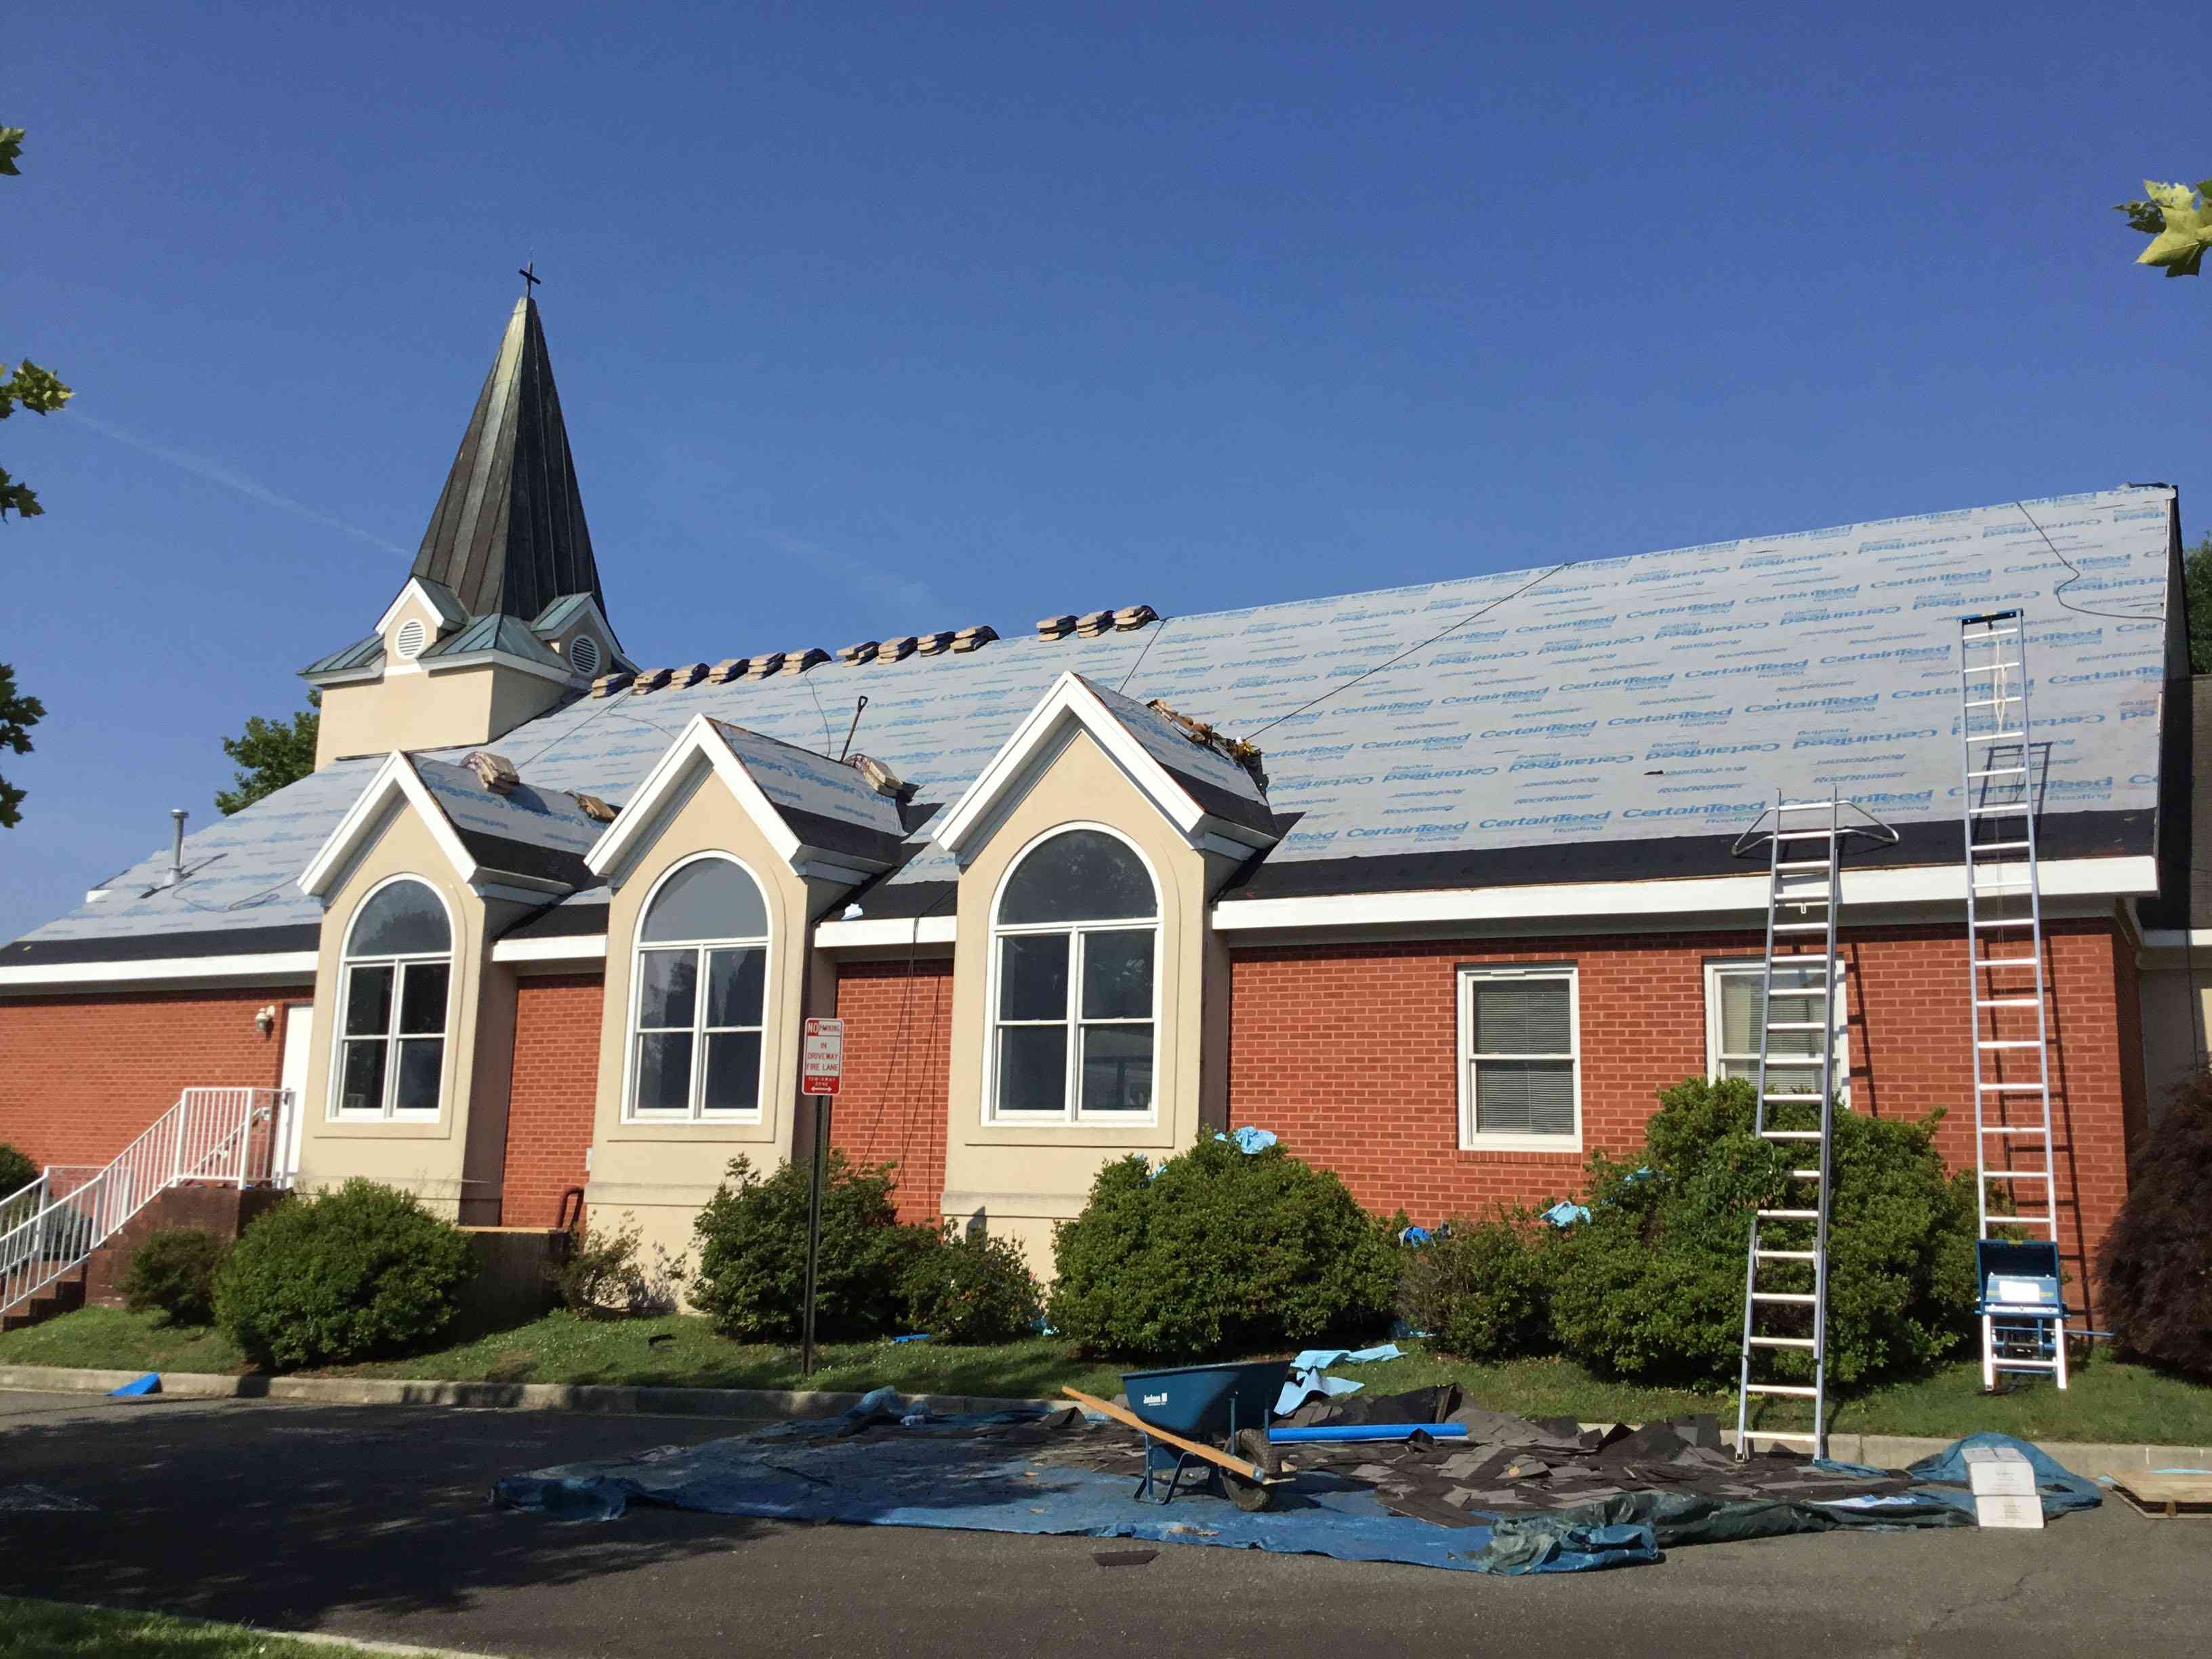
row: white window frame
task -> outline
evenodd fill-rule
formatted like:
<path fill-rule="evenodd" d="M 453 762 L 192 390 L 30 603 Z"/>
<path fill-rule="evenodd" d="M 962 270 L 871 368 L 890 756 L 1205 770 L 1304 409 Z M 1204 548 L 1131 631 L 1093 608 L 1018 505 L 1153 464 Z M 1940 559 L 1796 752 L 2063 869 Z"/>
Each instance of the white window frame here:
<path fill-rule="evenodd" d="M 1459 1145 L 1462 1151 L 1580 1153 L 1584 1145 L 1583 1074 L 1580 1051 L 1579 973 L 1576 963 L 1535 964 L 1462 963 L 1457 970 L 1455 1056 L 1459 1109 Z M 1565 1054 L 1479 1054 L 1474 1050 L 1473 988 L 1482 981 L 1563 980 L 1569 988 L 1570 1050 Z M 1574 1122 L 1571 1134 L 1482 1132 L 1476 1127 L 1476 1067 L 1484 1060 L 1568 1060 L 1571 1067 Z"/>
<path fill-rule="evenodd" d="M 459 989 L 457 958 L 460 932 L 453 907 L 437 884 L 417 873 L 402 872 L 380 880 L 364 894 L 347 921 L 338 965 L 338 987 L 332 1032 L 326 1121 L 356 1122 L 383 1121 L 422 1122 L 435 1120 L 444 1110 L 454 1036 L 454 1010 Z M 398 1044 L 404 1039 L 399 1029 L 406 972 L 411 966 L 438 963 L 447 967 L 447 994 L 443 1020 L 437 1104 L 428 1109 L 400 1109 L 393 1103 L 398 1076 Z M 356 956 L 349 949 L 363 911 L 381 891 L 404 882 L 422 886 L 436 898 L 447 920 L 448 949 L 442 953 Z M 349 1045 L 369 1039 L 347 1036 L 348 1014 L 354 968 L 390 966 L 394 969 L 388 1025 L 382 1039 L 386 1048 L 381 1099 L 374 1108 L 349 1109 L 343 1103 L 345 1062 Z M 428 1034 L 413 1033 L 417 1040 Z"/>
<path fill-rule="evenodd" d="M 775 918 L 769 887 L 744 860 L 727 852 L 708 850 L 678 860 L 658 876 L 639 908 L 633 929 L 629 1002 L 626 1021 L 623 1121 L 625 1124 L 671 1125 L 690 1123 L 758 1124 L 764 1120 L 775 998 Z M 752 1030 L 743 1026 L 707 1027 L 709 954 L 715 950 L 755 949 L 763 951 L 759 1071 L 753 1108 L 742 1110 L 708 1110 L 700 1103 L 709 1036 Z M 685 1110 L 641 1109 L 636 1098 L 644 957 L 648 952 L 692 951 L 696 972 L 690 1075 Z M 740 939 L 644 941 L 642 935 L 653 906 L 665 884 L 684 868 L 714 859 L 731 864 L 746 875 L 761 897 L 766 929 L 757 939 Z M 656 1027 L 655 1032 L 678 1029 Z"/>
<path fill-rule="evenodd" d="M 1145 1127 L 1158 1125 L 1163 1083 L 1164 896 L 1156 867 L 1134 840 L 1109 824 L 1085 821 L 1057 824 L 1024 846 L 1003 872 L 989 907 L 984 1034 L 982 1121 L 1002 1125 Z M 1103 833 L 1127 846 L 1143 867 L 1153 892 L 1152 1004 L 1148 1018 L 1084 1019 L 1081 1013 L 1083 955 L 1087 934 L 1141 932 L 1146 925 L 1140 918 L 1096 921 L 1001 924 L 999 918 L 1007 888 L 1025 860 L 1060 836 L 1085 830 Z M 1082 1111 L 1080 1104 L 1082 1029 L 1086 1025 L 1148 1024 L 1152 1030 L 1152 1091 L 1146 1111 Z M 1003 938 L 1070 933 L 1067 1012 L 1061 1021 L 1002 1021 L 999 1016 Z M 1000 1110 L 998 1094 L 999 1032 L 1002 1026 L 1061 1025 L 1068 1033 L 1062 1107 L 1055 1111 Z"/>
<path fill-rule="evenodd" d="M 1704 963 L 1708 1080 L 1719 1081 L 1725 1076 L 1723 1067 L 1724 1025 L 1721 993 L 1722 980 L 1732 976 L 1755 976 L 1763 971 L 1762 959 L 1756 957 L 1712 958 Z M 1848 995 L 1849 975 L 1840 956 L 1834 965 L 1835 982 L 1832 1007 L 1834 1054 L 1833 1072 L 1838 1104 L 1848 1109 L 1850 1099 Z M 1756 1063 L 1756 1049 L 1747 1056 Z"/>

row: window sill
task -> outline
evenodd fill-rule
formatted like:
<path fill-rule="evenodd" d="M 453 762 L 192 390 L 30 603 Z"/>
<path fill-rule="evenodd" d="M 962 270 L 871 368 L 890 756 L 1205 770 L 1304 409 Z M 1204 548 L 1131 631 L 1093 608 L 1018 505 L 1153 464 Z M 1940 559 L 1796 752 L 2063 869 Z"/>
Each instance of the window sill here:
<path fill-rule="evenodd" d="M 1032 1120 L 1008 1118 L 982 1120 L 974 1124 L 967 1133 L 966 1145 L 1149 1148 L 1170 1147 L 1174 1139 L 1173 1130 L 1153 1115 L 1127 1122 L 1103 1122 L 1097 1119 L 1073 1120 L 1041 1117 Z"/>
<path fill-rule="evenodd" d="M 1528 1134 L 1497 1134 L 1462 1136 L 1458 1149 L 1462 1153 L 1545 1153 L 1565 1156 L 1579 1156 L 1584 1148 L 1580 1133 L 1567 1135 Z"/>
<path fill-rule="evenodd" d="M 667 1117 L 623 1117 L 607 1127 L 604 1133 L 610 1141 L 727 1141 L 764 1144 L 776 1139 L 776 1127 L 765 1113 L 743 1118 L 718 1116 L 708 1118 Z"/>
<path fill-rule="evenodd" d="M 312 1133 L 318 1138 L 410 1139 L 444 1139 L 451 1138 L 452 1125 L 445 1112 L 388 1116 L 364 1113 L 328 1115 L 314 1127 Z"/>

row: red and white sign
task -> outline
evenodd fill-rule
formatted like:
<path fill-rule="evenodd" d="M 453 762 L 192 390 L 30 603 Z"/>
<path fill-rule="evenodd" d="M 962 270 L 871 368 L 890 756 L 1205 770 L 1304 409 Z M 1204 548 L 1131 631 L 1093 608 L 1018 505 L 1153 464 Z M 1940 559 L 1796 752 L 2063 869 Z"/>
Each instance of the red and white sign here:
<path fill-rule="evenodd" d="M 805 1022 L 802 1061 L 802 1093 L 809 1095 L 837 1096 L 842 1073 L 843 1022 L 837 1018 L 807 1018 Z"/>

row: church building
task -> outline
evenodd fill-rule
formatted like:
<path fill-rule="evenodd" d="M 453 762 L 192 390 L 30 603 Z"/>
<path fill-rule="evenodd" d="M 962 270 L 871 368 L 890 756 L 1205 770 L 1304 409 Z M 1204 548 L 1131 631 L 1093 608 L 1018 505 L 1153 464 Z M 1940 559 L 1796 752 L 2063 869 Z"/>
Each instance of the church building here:
<path fill-rule="evenodd" d="M 742 592 L 697 592 L 696 661 L 640 659 L 619 633 L 624 585 L 649 579 L 649 547 L 599 565 L 536 302 L 517 302 L 404 583 L 361 592 L 357 639 L 301 641 L 302 677 L 323 693 L 315 772 L 100 883 L 79 907 L 0 949 L 0 1136 L 46 1165 L 106 1166 L 197 1089 L 270 1090 L 269 1175 L 307 1188 L 374 1176 L 471 1227 L 638 1224 L 677 1251 L 735 1156 L 763 1168 L 806 1152 L 816 1103 L 800 1091 L 803 1023 L 843 1021 L 843 1073 L 829 1132 L 856 1159 L 894 1162 L 902 1214 L 980 1223 L 1020 1243 L 1048 1273 L 1052 1224 L 1077 1213 L 1101 1164 L 1252 1124 L 1340 1175 L 1367 1206 L 1424 1222 L 1575 1194 L 1588 1152 L 1632 1151 L 1662 1087 L 1757 1070 L 1771 872 L 1738 842 L 1778 801 L 1838 798 L 1896 833 L 1845 860 L 1833 1025 L 1791 1038 L 1802 1066 L 1831 1045 L 1847 1109 L 1917 1120 L 1941 1108 L 1946 1157 L 1972 1169 L 1988 1058 L 1971 955 L 1960 618 L 2019 611 L 2030 656 L 2037 878 L 2057 1233 L 2078 1287 L 2126 1189 L 2128 1160 L 2166 1090 L 2201 1058 L 2203 1009 L 2189 967 L 2192 726 L 2176 490 L 2136 485 L 1620 557 L 1559 538 L 1468 553 L 1486 573 L 1343 597 L 1275 600 L 1201 615 L 1071 568 L 1063 615 L 914 618 L 915 633 L 856 642 L 827 609 L 807 641 L 744 639 Z M 126 798 L 113 809 L 160 827 L 162 803 Z"/>

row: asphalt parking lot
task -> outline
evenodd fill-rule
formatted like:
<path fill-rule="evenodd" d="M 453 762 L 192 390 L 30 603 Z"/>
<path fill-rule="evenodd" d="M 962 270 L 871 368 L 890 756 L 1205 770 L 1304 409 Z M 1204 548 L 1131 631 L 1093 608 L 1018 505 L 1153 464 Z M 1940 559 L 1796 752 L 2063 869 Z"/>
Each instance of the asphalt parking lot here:
<path fill-rule="evenodd" d="M 1101 1566 L 1094 1555 L 1127 1544 L 933 1530 L 787 1525 L 638 1509 L 611 1524 L 564 1524 L 492 1509 L 488 1491 L 496 1476 L 552 1463 L 714 1437 L 743 1425 L 687 1419 L 0 1394 L 0 1590 L 536 1659 L 671 1658 L 750 1653 L 1146 1655 L 1311 1650 L 1376 1654 L 1905 1655 L 2196 1650 L 2212 1613 L 2212 1522 L 2145 1520 L 2117 1501 L 2041 1531 L 1814 1535 L 1678 1550 L 1662 1565 L 1523 1580 L 1170 1545 L 1145 1566 Z"/>

